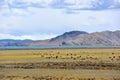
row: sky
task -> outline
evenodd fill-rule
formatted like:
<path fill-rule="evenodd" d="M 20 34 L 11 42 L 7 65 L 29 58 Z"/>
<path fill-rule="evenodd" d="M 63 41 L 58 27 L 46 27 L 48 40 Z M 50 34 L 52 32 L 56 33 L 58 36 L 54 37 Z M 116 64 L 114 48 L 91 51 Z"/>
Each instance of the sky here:
<path fill-rule="evenodd" d="M 24 39 L 41 40 L 48 39 L 64 33 L 65 32 L 77 30 L 78 31 L 95 32 L 97 32 L 109 30 L 111 31 L 120 30 L 120 0 L 0 0 L 0 39 Z"/>

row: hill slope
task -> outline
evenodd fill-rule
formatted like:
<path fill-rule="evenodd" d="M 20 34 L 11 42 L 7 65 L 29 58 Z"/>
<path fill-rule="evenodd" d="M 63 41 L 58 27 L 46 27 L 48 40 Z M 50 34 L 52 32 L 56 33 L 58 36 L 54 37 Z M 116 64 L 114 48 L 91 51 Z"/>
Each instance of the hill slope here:
<path fill-rule="evenodd" d="M 99 32 L 89 33 L 82 31 L 70 31 L 72 32 L 67 32 L 61 35 L 51 39 L 45 40 L 30 41 L 28 42 L 17 42 L 9 44 L 11 43 L 8 44 L 10 45 L 25 46 L 52 46 L 50 45 L 55 46 L 69 45 L 72 46 L 120 46 L 120 31 L 107 31 Z"/>
<path fill-rule="evenodd" d="M 68 35 L 68 33 L 72 33 L 70 32 L 69 32 L 66 34 L 64 34 L 55 38 L 51 39 L 52 41 L 52 43 L 56 43 L 59 42 L 59 45 L 71 45 L 75 46 L 73 45 L 82 46 L 120 46 L 120 31 L 112 31 L 114 32 L 110 31 L 104 31 L 102 32 L 98 32 L 90 33 L 84 32 L 80 34 L 74 35 L 76 32 L 73 33 Z"/>

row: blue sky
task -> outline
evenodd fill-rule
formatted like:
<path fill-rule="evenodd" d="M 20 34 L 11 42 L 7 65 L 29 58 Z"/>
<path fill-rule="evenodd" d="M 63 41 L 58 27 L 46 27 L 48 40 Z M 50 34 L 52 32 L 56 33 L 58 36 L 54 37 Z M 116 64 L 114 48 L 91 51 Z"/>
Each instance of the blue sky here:
<path fill-rule="evenodd" d="M 44 39 L 48 39 L 52 37 L 54 37 L 65 32 L 70 31 L 77 30 L 81 31 L 94 32 L 99 31 L 112 30 L 112 31 L 116 30 L 120 30 L 120 0 L 0 0 L 0 39 L 6 39 L 10 38 L 11 39 L 31 39 L 35 40 Z"/>

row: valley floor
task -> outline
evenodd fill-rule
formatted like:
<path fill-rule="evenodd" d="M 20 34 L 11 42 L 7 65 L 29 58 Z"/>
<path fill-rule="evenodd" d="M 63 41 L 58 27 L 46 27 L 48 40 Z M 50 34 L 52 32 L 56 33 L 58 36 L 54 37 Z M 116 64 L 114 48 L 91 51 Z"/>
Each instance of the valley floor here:
<path fill-rule="evenodd" d="M 17 50 L 0 50 L 0 80 L 120 80 L 120 49 L 118 48 L 112 48 L 108 49 L 107 48 L 103 49 L 35 49 Z"/>

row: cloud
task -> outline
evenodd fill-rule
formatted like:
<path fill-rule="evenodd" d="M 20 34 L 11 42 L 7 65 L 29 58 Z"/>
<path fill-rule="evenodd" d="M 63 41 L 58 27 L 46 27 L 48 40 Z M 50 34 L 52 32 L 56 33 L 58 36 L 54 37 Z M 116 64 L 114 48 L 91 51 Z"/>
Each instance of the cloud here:
<path fill-rule="evenodd" d="M 33 0 L 27 1 L 29 0 L 15 0 L 11 2 L 8 2 L 8 4 L 10 8 L 20 8 L 27 9 L 29 7 L 44 8 L 45 7 L 45 3 L 43 1 L 39 0 L 40 1 L 34 1 L 33 3 Z"/>
<path fill-rule="evenodd" d="M 91 32 L 103 30 L 115 30 L 120 29 L 120 9 L 119 11 L 120 5 L 120 0 L 0 0 L 0 34 L 1 32 L 0 38 L 9 38 L 22 39 L 26 38 L 35 39 L 45 39 L 53 36 L 57 34 L 61 34 L 67 31 L 75 30 L 79 30 Z M 50 33 L 54 33 L 55 34 L 50 34 Z"/>
<path fill-rule="evenodd" d="M 12 9 L 23 9 L 27 10 L 29 7 L 40 8 L 54 8 L 58 9 L 71 10 L 98 10 L 113 9 L 120 8 L 120 0 L 1 0 L 0 3 L 0 9 L 7 9 L 5 8 Z"/>
<path fill-rule="evenodd" d="M 43 8 L 46 9 L 56 9 L 60 10 L 60 9 L 62 10 L 61 13 L 63 12 L 67 14 L 75 14 L 77 13 L 78 15 L 79 11 L 84 10 L 89 10 L 93 11 L 102 10 L 115 9 L 119 9 L 120 7 L 120 0 L 0 0 L 0 13 L 1 11 L 0 15 L 7 16 L 5 17 L 12 16 L 23 16 L 30 15 L 34 13 L 34 12 L 28 9 L 33 8 L 37 8 L 39 10 Z"/>
<path fill-rule="evenodd" d="M 43 8 L 39 10 L 37 7 L 37 9 L 32 7 L 28 9 L 30 10 L 28 11 L 32 11 L 36 14 L 35 15 L 19 16 L 10 16 L 9 18 L 7 17 L 1 16 L 0 23 L 1 24 L 0 28 L 1 28 L 0 32 L 2 32 L 12 34 L 21 35 L 26 34 L 47 33 L 47 34 L 51 33 L 55 33 L 62 34 L 64 32 L 72 30 L 78 30 L 76 29 L 87 31 L 95 31 L 91 29 L 101 27 L 104 29 L 109 29 L 108 27 L 110 26 L 116 29 L 115 27 L 119 27 L 120 23 L 119 24 L 120 15 L 119 17 L 120 11 L 118 10 L 106 10 L 96 11 L 92 11 L 86 10 L 88 11 L 83 10 L 78 13 L 79 12 L 73 13 L 76 11 L 71 12 L 67 12 L 70 14 L 61 13 L 62 10 L 56 9 L 45 9 Z M 87 30 L 82 27 L 83 25 L 87 26 L 88 29 Z"/>
<path fill-rule="evenodd" d="M 1 33 L 0 34 L 0 39 L 18 39 L 22 40 L 26 39 L 39 40 L 49 39 L 57 36 L 56 34 L 37 34 L 25 35 L 17 36 L 9 34 Z"/>

